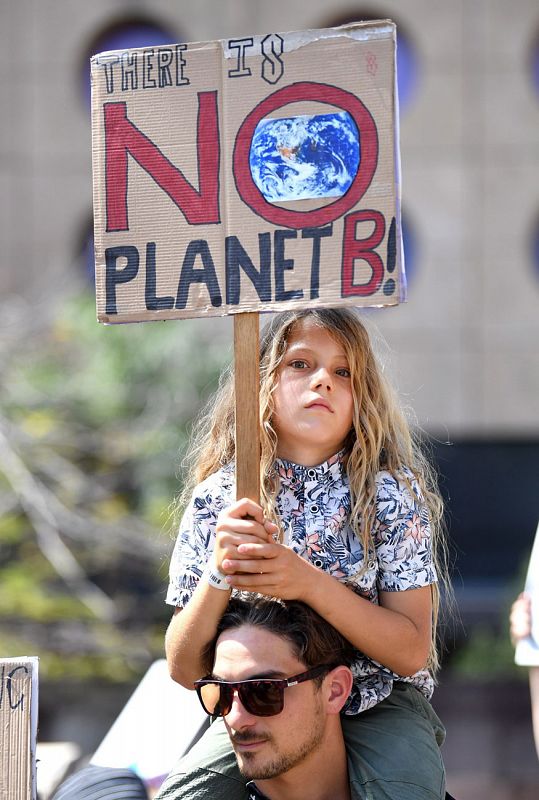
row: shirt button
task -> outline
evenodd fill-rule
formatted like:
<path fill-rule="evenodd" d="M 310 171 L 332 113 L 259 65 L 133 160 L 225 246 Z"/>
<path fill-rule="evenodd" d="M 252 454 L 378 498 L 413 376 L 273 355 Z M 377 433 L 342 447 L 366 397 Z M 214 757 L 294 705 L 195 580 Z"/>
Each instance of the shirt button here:
<path fill-rule="evenodd" d="M 373 560 L 371 560 L 368 564 L 368 568 L 372 570 L 373 568 L 374 570 L 376 566 L 376 562 Z"/>
<path fill-rule="evenodd" d="M 316 567 L 321 568 L 322 568 L 323 564 L 322 560 L 319 559 L 315 559 L 313 562 Z"/>
<path fill-rule="evenodd" d="M 308 477 L 312 478 L 316 477 L 316 470 L 314 469 L 309 469 L 307 472 Z"/>
<path fill-rule="evenodd" d="M 314 504 L 310 507 L 310 509 L 311 513 L 315 514 L 317 513 L 319 509 L 318 505 Z"/>

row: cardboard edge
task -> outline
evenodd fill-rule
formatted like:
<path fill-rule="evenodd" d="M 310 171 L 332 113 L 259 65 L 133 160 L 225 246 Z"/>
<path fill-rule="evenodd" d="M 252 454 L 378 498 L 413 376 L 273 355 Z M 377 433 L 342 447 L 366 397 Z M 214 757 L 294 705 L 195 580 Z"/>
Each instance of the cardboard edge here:
<path fill-rule="evenodd" d="M 92 219 L 93 227 L 94 251 L 94 279 L 97 286 L 97 279 L 96 268 L 98 261 L 98 254 L 97 250 L 99 237 L 96 237 L 96 220 L 102 217 L 103 210 L 100 201 L 100 193 L 99 189 L 103 176 L 103 160 L 101 157 L 101 152 L 98 146 L 97 134 L 98 120 L 101 125 L 101 119 L 99 98 L 94 77 L 95 71 L 98 67 L 98 54 L 90 58 L 91 103 L 91 137 L 92 159 L 92 201 L 93 215 Z M 99 322 L 98 298 L 96 293 L 96 314 Z"/>
<path fill-rule="evenodd" d="M 284 52 L 288 53 L 318 41 L 323 40 L 346 37 L 359 41 L 377 40 L 391 38 L 395 38 L 396 25 L 390 19 L 364 22 L 359 21 L 332 28 L 314 29 L 308 29 L 304 31 L 290 31 L 276 34 L 284 38 Z M 223 51 L 224 59 L 237 58 L 237 51 L 228 47 L 229 40 L 220 40 Z M 253 44 L 260 46 L 266 36 L 253 35 Z"/>
<path fill-rule="evenodd" d="M 162 322 L 185 319 L 231 317 L 238 314 L 249 312 L 263 314 L 271 313 L 273 314 L 298 308 L 305 308 L 305 304 L 298 304 L 294 305 L 278 303 L 267 304 L 264 308 L 252 307 L 244 307 L 232 309 L 225 306 L 225 310 L 216 313 L 214 309 L 206 309 L 206 313 L 202 312 L 200 308 L 196 308 L 192 313 L 183 309 L 178 311 L 168 310 L 161 312 L 148 311 L 142 319 L 141 312 L 135 312 L 131 314 L 128 312 L 116 315 L 98 312 L 97 321 L 106 326 L 111 326 L 134 323 L 157 322 Z M 308 308 L 338 308 L 347 307 L 365 310 L 398 307 L 400 300 L 397 296 L 389 298 L 387 302 L 365 305 L 360 305 L 356 302 L 325 302 L 315 303 L 310 300 Z"/>
<path fill-rule="evenodd" d="M 403 242 L 402 221 L 402 173 L 400 147 L 400 112 L 398 86 L 397 49 L 398 45 L 395 25 L 394 30 L 394 45 L 393 49 L 394 69 L 394 82 L 393 111 L 395 123 L 394 148 L 394 168 L 396 195 L 396 207 L 397 233 L 398 253 L 397 260 L 399 295 L 399 303 L 403 303 L 407 301 L 408 297 L 408 291 L 405 267 L 405 258 Z"/>
<path fill-rule="evenodd" d="M 385 19 L 353 22 L 339 26 L 319 29 L 314 28 L 301 31 L 277 31 L 273 33 L 286 38 L 285 52 L 290 52 L 315 41 L 333 38 L 346 37 L 361 41 L 375 39 L 396 38 L 396 25 L 390 18 Z M 190 49 L 199 49 L 221 45 L 225 58 L 237 58 L 237 50 L 228 47 L 228 42 L 241 40 L 241 37 L 237 36 L 225 39 L 207 40 L 186 43 Z M 91 65 L 96 67 L 105 62 L 110 57 L 117 57 L 118 53 L 128 52 L 143 52 L 152 48 L 146 47 L 138 47 L 104 51 L 92 55 L 90 59 Z M 261 43 L 269 34 L 254 34 L 249 37 L 253 39 L 253 43 Z M 171 42 L 160 47 L 174 47 L 178 42 Z"/>

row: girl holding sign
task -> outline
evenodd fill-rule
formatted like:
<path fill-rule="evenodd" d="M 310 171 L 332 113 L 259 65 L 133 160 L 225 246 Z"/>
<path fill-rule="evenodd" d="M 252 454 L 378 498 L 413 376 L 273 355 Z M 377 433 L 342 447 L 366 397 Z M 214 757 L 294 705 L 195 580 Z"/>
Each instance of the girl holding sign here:
<path fill-rule="evenodd" d="M 261 341 L 261 503 L 234 499 L 234 403 L 232 379 L 223 382 L 194 446 L 192 485 L 172 559 L 167 602 L 176 607 L 166 637 L 167 660 L 173 678 L 189 689 L 202 674 L 201 652 L 213 636 L 233 590 L 304 601 L 342 633 L 357 649 L 354 686 L 342 718 L 348 753 L 369 786 L 368 798 L 401 800 L 445 797 L 445 778 L 439 749 L 445 731 L 429 703 L 437 661 L 435 637 L 439 595 L 438 581 L 446 576 L 442 569 L 441 502 L 430 467 L 414 441 L 408 425 L 374 357 L 367 332 L 354 309 L 319 309 L 285 312 L 273 318 Z M 217 720 L 202 739 L 200 763 L 186 774 L 171 774 L 160 791 L 161 798 L 246 797 L 222 720 Z"/>

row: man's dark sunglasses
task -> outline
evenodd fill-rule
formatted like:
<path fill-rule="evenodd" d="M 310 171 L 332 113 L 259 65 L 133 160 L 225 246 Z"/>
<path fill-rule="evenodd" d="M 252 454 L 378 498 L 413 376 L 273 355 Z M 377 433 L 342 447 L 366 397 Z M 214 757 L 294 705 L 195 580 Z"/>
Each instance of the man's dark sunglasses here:
<path fill-rule="evenodd" d="M 199 680 L 194 683 L 200 702 L 206 713 L 211 716 L 225 716 L 229 714 L 232 707 L 234 694 L 236 690 L 243 706 L 248 713 L 257 716 L 273 716 L 281 713 L 284 707 L 284 690 L 300 683 L 314 679 L 333 669 L 338 665 L 321 665 L 287 679 L 249 679 L 237 682 L 231 682 L 216 680 L 210 677 Z"/>

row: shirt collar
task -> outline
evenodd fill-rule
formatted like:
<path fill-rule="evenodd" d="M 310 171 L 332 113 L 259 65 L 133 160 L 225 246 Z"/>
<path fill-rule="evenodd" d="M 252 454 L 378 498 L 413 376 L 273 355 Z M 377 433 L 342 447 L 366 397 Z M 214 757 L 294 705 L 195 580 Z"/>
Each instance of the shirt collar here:
<path fill-rule="evenodd" d="M 266 796 L 260 792 L 256 785 L 254 781 L 250 781 L 245 785 L 249 793 L 248 796 L 248 800 L 268 800 Z"/>
<path fill-rule="evenodd" d="M 325 483 L 329 482 L 334 483 L 341 481 L 344 473 L 345 450 L 343 449 L 322 463 L 316 466 L 309 467 L 292 462 L 285 459 L 276 459 L 275 465 L 282 487 L 293 487 L 306 482 Z"/>
<path fill-rule="evenodd" d="M 348 771 L 350 784 L 351 796 L 352 800 L 359 800 L 363 796 L 360 792 L 361 781 L 355 777 L 355 773 L 354 766 L 351 760 L 347 758 L 348 766 Z M 263 794 L 253 781 L 249 781 L 246 785 L 248 792 L 248 800 L 268 800 L 267 796 Z"/>

